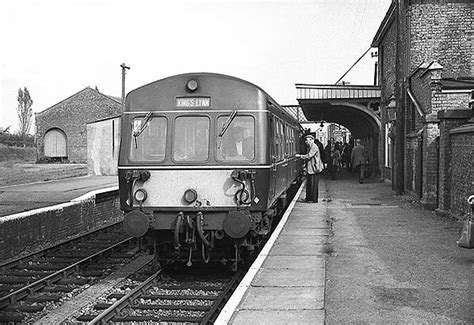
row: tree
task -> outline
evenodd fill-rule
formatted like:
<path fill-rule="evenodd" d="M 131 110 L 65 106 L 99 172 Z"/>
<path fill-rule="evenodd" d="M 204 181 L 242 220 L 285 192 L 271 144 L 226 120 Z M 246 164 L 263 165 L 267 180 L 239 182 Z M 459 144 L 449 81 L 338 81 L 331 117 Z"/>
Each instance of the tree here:
<path fill-rule="evenodd" d="M 31 107 L 33 103 L 29 92 L 25 86 L 23 90 L 20 88 L 18 91 L 18 102 L 17 113 L 19 120 L 19 133 L 22 138 L 26 136 L 30 129 L 32 122 L 32 118 L 33 112 Z"/>

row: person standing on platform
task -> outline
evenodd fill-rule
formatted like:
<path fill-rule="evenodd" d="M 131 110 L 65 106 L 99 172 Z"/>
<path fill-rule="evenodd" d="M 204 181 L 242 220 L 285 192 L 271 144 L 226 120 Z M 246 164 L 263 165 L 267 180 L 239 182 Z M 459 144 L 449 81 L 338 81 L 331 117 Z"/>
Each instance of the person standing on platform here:
<path fill-rule="evenodd" d="M 320 154 L 320 158 L 323 164 L 323 167 L 326 161 L 325 156 L 324 145 L 317 139 L 314 140 L 315 143 L 318 147 Z"/>
<path fill-rule="evenodd" d="M 336 147 L 335 140 L 333 137 L 331 137 L 325 149 L 325 155 L 326 159 L 327 167 L 328 170 L 332 180 L 335 180 L 336 178 L 337 167 L 338 161 L 340 154 Z"/>
<path fill-rule="evenodd" d="M 356 169 L 359 174 L 359 183 L 363 183 L 364 179 L 365 169 L 367 161 L 367 153 L 365 147 L 361 144 L 361 140 L 360 139 L 356 139 L 354 148 L 352 149 L 351 156 L 351 161 L 352 167 Z"/>
<path fill-rule="evenodd" d="M 318 203 L 319 178 L 323 168 L 323 164 L 320 155 L 320 151 L 318 147 L 314 141 L 314 137 L 311 135 L 307 135 L 305 138 L 305 142 L 308 147 L 308 153 L 304 155 L 296 154 L 296 158 L 301 158 L 306 160 L 306 168 L 307 172 L 306 177 L 306 196 L 304 202 L 309 202 Z"/>

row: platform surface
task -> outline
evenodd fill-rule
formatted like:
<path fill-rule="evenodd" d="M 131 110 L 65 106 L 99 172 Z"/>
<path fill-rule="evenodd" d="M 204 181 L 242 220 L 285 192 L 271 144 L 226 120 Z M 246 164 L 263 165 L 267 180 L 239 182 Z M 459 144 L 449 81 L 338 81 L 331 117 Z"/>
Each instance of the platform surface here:
<path fill-rule="evenodd" d="M 326 205 L 299 202 L 295 199 L 290 206 L 291 212 L 284 215 L 281 222 L 253 265 L 234 296 L 234 302 L 229 303 L 219 317 L 215 324 L 324 324 L 325 261 L 324 244 L 328 232 L 325 219 L 326 211 Z M 297 195 L 303 197 L 301 188 Z"/>
<path fill-rule="evenodd" d="M 345 173 L 333 181 L 324 176 L 320 181 L 319 203 L 292 202 L 293 206 L 282 226 L 278 226 L 268 242 L 217 319 L 216 324 L 380 324 L 474 324 L 473 272 L 474 268 L 473 250 L 459 248 L 456 243 L 463 222 L 425 209 L 413 196 L 394 194 L 390 185 L 372 177 L 360 184 L 355 174 Z M 298 195 L 304 198 L 303 189 Z"/>
<path fill-rule="evenodd" d="M 2 217 L 22 212 L 68 202 L 87 193 L 96 190 L 118 186 L 118 176 L 82 176 L 51 181 L 0 187 L 0 217 Z"/>

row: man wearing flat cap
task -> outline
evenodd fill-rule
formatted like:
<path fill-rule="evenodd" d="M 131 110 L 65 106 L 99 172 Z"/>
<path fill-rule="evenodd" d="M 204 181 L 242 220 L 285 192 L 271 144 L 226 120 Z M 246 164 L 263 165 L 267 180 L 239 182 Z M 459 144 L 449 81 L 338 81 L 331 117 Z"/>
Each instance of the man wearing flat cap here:
<path fill-rule="evenodd" d="M 299 154 L 296 155 L 297 158 L 301 158 L 306 160 L 306 167 L 307 171 L 306 178 L 306 196 L 304 202 L 311 202 L 316 203 L 318 202 L 318 198 L 319 178 L 323 168 L 323 164 L 321 160 L 320 151 L 318 147 L 314 141 L 314 136 L 310 135 L 310 134 L 305 136 L 305 142 L 308 147 L 308 153 L 303 155 Z"/>

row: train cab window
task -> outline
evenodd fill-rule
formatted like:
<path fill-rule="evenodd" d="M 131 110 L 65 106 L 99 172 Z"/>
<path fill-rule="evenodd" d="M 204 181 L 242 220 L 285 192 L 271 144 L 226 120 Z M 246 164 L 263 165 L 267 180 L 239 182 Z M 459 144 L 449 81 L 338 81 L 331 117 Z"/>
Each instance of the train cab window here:
<path fill-rule="evenodd" d="M 208 117 L 190 116 L 182 116 L 176 118 L 175 123 L 173 150 L 173 160 L 179 162 L 196 162 L 208 160 L 209 154 L 209 134 L 210 122 Z"/>
<path fill-rule="evenodd" d="M 250 116 L 235 116 L 224 135 L 221 137 L 216 136 L 217 142 L 217 160 L 222 161 L 250 161 L 254 159 L 255 155 L 255 142 L 254 138 L 255 132 L 255 125 L 254 118 Z M 229 115 L 221 116 L 217 119 L 217 127 L 216 131 L 218 135 L 221 130 L 228 119 Z"/>
<path fill-rule="evenodd" d="M 132 141 L 130 155 L 130 160 L 135 161 L 152 161 L 156 162 L 165 160 L 166 137 L 167 133 L 167 120 L 163 117 L 153 117 L 147 122 L 146 127 L 142 127 L 142 132 L 138 135 L 132 137 Z M 134 130 L 139 129 L 144 118 L 140 117 L 133 120 L 133 126 Z"/>

